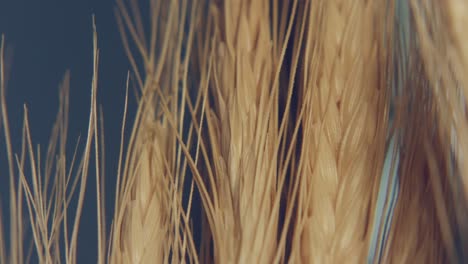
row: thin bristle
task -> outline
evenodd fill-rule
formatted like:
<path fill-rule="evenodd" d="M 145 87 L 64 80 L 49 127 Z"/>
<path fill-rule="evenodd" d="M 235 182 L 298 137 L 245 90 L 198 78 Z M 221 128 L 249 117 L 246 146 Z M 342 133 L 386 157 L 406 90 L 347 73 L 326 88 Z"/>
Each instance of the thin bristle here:
<path fill-rule="evenodd" d="M 11 223 L 16 230 L 11 230 L 13 236 L 21 236 L 17 238 L 12 237 L 11 252 L 10 256 L 2 255 L 2 259 L 9 263 L 22 263 L 24 259 L 30 260 L 32 250 L 36 252 L 35 258 L 41 263 L 59 263 L 63 261 L 70 263 L 76 263 L 76 255 L 72 255 L 76 250 L 76 243 L 68 243 L 71 239 L 67 231 L 67 214 L 72 213 L 76 216 L 72 225 L 77 234 L 81 212 L 79 207 L 75 212 L 69 212 L 69 205 L 78 183 L 81 182 L 81 189 L 77 199 L 83 198 L 86 184 L 85 179 L 88 173 L 85 165 L 88 158 L 84 156 L 73 180 L 70 181 L 77 153 L 70 159 L 71 163 L 67 168 L 67 154 L 66 146 L 68 126 L 69 80 L 69 75 L 67 72 L 60 87 L 59 111 L 52 132 L 45 159 L 41 159 L 42 153 L 40 146 L 34 149 L 31 130 L 29 126 L 28 111 L 24 106 L 23 134 L 21 152 L 15 155 L 9 153 L 8 156 L 16 161 L 14 169 L 18 169 L 18 179 L 14 179 L 18 189 L 12 191 L 17 208 L 10 208 L 13 213 L 12 217 L 23 220 L 23 203 L 27 205 L 28 219 L 31 223 L 30 228 L 34 243 L 30 247 L 29 254 L 24 255 L 23 248 L 23 227 L 19 222 Z M 9 136 L 8 120 L 6 116 L 6 104 L 2 103 L 5 118 L 3 119 L 7 145 L 11 146 L 11 140 Z M 5 102 L 4 87 L 2 83 L 1 101 Z M 92 141 L 93 135 L 92 133 L 88 135 L 88 142 Z"/>
<path fill-rule="evenodd" d="M 14 160 L 11 142 L 10 130 L 6 105 L 6 79 L 5 73 L 6 69 L 5 60 L 5 36 L 2 34 L 0 56 L 0 90 L 1 114 L 3 127 L 5 138 L 5 144 L 8 163 L 9 186 L 10 196 L 9 194 L 10 218 L 10 240 L 12 244 L 10 248 L 10 260 L 14 262 L 20 262 L 23 258 L 23 249 L 21 241 L 22 233 L 22 227 L 19 226 L 15 218 L 20 218 L 22 216 L 22 212 L 17 210 L 19 205 L 17 205 L 19 195 L 17 198 L 16 194 L 21 187 L 15 176 L 16 174 L 14 170 Z"/>

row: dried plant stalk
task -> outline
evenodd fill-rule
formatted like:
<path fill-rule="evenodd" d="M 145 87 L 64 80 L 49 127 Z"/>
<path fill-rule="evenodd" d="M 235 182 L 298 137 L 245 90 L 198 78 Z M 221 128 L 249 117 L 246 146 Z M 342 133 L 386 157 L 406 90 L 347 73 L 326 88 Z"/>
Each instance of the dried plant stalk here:
<path fill-rule="evenodd" d="M 378 148 L 376 144 L 385 138 L 385 133 L 378 125 L 378 119 L 383 108 L 381 97 L 385 95 L 379 79 L 379 66 L 377 54 L 382 37 L 376 12 L 385 4 L 381 1 L 313 1 L 310 6 L 309 15 L 309 30 L 306 41 L 303 79 L 304 113 L 303 166 L 302 173 L 306 187 L 302 189 L 305 209 L 301 221 L 303 226 L 300 251 L 302 263 L 363 263 L 366 257 L 367 248 L 369 213 L 374 182 L 378 177 L 378 162 L 374 159 Z"/>

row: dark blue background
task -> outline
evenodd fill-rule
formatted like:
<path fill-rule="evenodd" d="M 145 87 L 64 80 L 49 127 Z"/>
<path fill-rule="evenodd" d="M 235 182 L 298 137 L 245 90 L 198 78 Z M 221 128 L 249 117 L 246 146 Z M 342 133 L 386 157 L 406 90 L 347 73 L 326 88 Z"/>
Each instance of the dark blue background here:
<path fill-rule="evenodd" d="M 113 11 L 115 6 L 115 0 L 0 0 L 0 33 L 5 34 L 6 42 L 13 54 L 7 90 L 7 101 L 14 148 L 17 153 L 20 149 L 20 138 L 24 104 L 28 105 L 33 142 L 45 148 L 58 108 L 58 87 L 66 70 L 71 69 L 69 144 L 69 153 L 73 150 L 77 137 L 86 135 L 90 98 L 92 71 L 92 14 L 96 15 L 100 54 L 98 98 L 98 103 L 102 104 L 105 118 L 106 146 L 106 184 L 107 220 L 112 214 L 115 180 L 116 162 L 119 150 L 120 124 L 123 112 L 126 75 L 129 68 L 122 46 Z M 95 180 L 91 169 L 89 177 L 84 210 L 81 220 L 78 254 L 79 263 L 96 263 L 96 231 Z M 8 183 L 4 139 L 2 130 L 0 142 L 0 188 L 4 219 L 8 221 Z M 130 98 L 130 116 L 134 109 L 135 101 Z"/>

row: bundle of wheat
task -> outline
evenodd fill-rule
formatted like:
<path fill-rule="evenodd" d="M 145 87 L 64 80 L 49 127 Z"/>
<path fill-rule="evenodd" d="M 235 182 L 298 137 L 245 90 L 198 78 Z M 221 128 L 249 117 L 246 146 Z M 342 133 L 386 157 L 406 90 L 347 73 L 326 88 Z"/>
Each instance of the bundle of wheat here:
<path fill-rule="evenodd" d="M 77 263 L 77 239 L 91 157 L 95 157 L 98 263 L 363 263 L 427 263 L 464 262 L 468 226 L 466 165 L 468 124 L 466 114 L 468 51 L 463 30 L 468 5 L 461 0 L 437 1 L 342 0 L 272 1 L 267 0 L 169 1 L 149 0 L 149 27 L 145 27 L 138 0 L 117 0 L 116 15 L 124 46 L 133 70 L 127 79 L 127 92 L 131 79 L 135 80 L 138 105 L 130 138 L 124 139 L 127 113 L 123 117 L 114 212 L 110 234 L 106 233 L 103 129 L 98 116 L 96 95 L 99 52 L 94 28 L 94 71 L 88 132 L 83 153 L 75 151 L 71 164 L 67 167 L 66 137 L 68 128 L 68 74 L 64 79 L 58 116 L 43 166 L 40 148 L 34 150 L 26 113 L 21 148 L 17 156 L 12 147 L 6 108 L 4 42 L 2 37 L 0 57 L 0 108 L 8 161 L 11 236 L 8 244 L 0 221 L 0 263 L 24 263 L 30 261 L 25 253 L 23 218 L 29 220 L 35 252 L 32 257 L 41 263 Z M 74 198 L 77 204 L 75 211 L 68 207 Z M 191 205 L 197 194 L 202 203 Z M 201 213 L 201 220 L 194 216 L 193 209 Z M 70 232 L 69 217 L 75 218 Z M 196 240 L 198 229 L 202 236 Z"/>

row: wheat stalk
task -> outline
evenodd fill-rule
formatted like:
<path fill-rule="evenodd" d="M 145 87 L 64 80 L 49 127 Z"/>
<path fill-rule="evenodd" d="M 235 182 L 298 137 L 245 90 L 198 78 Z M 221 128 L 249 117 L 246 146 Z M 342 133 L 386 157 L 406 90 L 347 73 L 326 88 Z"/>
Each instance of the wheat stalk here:
<path fill-rule="evenodd" d="M 379 114 L 382 108 L 380 97 L 384 95 L 379 89 L 377 52 L 380 44 L 378 23 L 375 19 L 380 4 L 369 1 L 317 1 L 311 3 L 309 12 L 309 31 L 305 48 L 306 55 L 303 86 L 303 93 L 305 97 L 303 156 L 304 161 L 303 176 L 307 188 L 303 188 L 305 203 L 304 213 L 302 221 L 301 260 L 305 263 L 356 263 L 364 261 L 367 250 L 367 225 L 373 186 L 377 173 L 377 167 L 373 158 L 376 153 L 375 143 L 386 135 L 377 127 Z"/>

